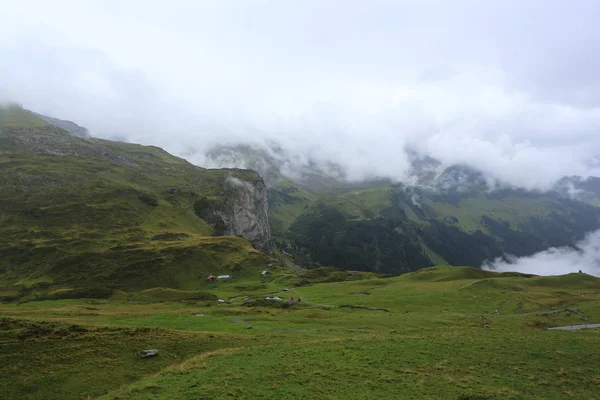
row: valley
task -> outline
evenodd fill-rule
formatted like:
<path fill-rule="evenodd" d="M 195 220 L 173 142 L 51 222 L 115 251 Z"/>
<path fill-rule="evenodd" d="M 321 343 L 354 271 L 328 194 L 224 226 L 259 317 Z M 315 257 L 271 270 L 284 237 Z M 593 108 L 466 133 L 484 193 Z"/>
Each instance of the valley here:
<path fill-rule="evenodd" d="M 552 246 L 572 246 L 600 223 L 595 181 L 585 181 L 585 195 L 577 200 L 561 191 L 535 192 L 513 189 L 490 191 L 474 171 L 464 166 L 449 166 L 436 176 L 420 170 L 421 185 L 409 185 L 383 180 L 351 184 L 312 168 L 294 181 L 274 166 L 261 169 L 269 159 L 252 155 L 247 147 L 237 161 L 255 160 L 258 171 L 236 168 L 203 169 L 156 147 L 93 138 L 78 124 L 46 117 L 16 106 L 0 110 L 0 399 L 193 399 L 318 398 L 479 399 L 598 398 L 598 329 L 563 331 L 548 328 L 600 323 L 600 278 L 577 272 L 559 276 L 541 276 L 512 272 L 500 273 L 479 269 L 484 261 L 506 254 L 529 255 Z M 155 357 L 139 358 L 141 350 L 158 350 Z M 574 177 L 569 184 L 584 184 Z"/>
<path fill-rule="evenodd" d="M 99 1 L 0 1 L 0 400 L 600 400 L 600 24 L 600 1 L 272 1 Z"/>

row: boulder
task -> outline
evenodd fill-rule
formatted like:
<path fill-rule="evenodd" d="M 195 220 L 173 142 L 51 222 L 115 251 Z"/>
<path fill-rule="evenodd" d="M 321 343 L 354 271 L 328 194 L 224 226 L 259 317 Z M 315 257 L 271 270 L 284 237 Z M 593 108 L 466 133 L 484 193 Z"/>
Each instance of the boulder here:
<path fill-rule="evenodd" d="M 150 349 L 148 350 L 139 350 L 138 353 L 139 358 L 148 358 L 153 357 L 158 355 L 158 350 L 154 349 Z"/>

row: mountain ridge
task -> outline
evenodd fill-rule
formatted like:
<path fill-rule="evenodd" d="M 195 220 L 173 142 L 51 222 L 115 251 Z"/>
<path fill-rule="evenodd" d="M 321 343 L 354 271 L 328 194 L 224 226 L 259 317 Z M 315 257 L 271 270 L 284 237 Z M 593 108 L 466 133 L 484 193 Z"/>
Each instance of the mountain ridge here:
<path fill-rule="evenodd" d="M 572 246 L 588 232 L 600 228 L 600 189 L 599 178 L 564 177 L 549 191 L 529 190 L 505 186 L 490 181 L 479 171 L 465 164 L 443 165 L 437 160 L 411 151 L 411 179 L 403 183 L 380 179 L 369 182 L 346 182 L 341 173 L 333 177 L 314 167 L 311 175 L 305 172 L 300 178 L 279 167 L 291 164 L 281 159 L 272 162 L 272 158 L 260 158 L 269 151 L 250 146 L 230 147 L 226 149 L 229 164 L 243 162 L 249 156 L 257 170 L 268 175 L 270 221 L 275 240 L 281 250 L 293 255 L 299 263 L 309 266 L 329 265 L 344 269 L 355 269 L 396 274 L 436 264 L 470 265 L 478 268 L 487 260 L 508 255 L 527 256 L 551 247 Z M 305 182 L 313 176 L 335 179 L 335 184 L 326 186 Z M 311 163 L 303 167 L 310 170 Z"/>
<path fill-rule="evenodd" d="M 12 107 L 0 110 L 0 267 L 0 295 L 25 298 L 59 289 L 94 288 L 93 293 L 109 293 L 115 289 L 138 290 L 165 285 L 178 289 L 197 290 L 203 288 L 205 275 L 236 272 L 237 276 L 252 275 L 274 261 L 269 257 L 271 237 L 267 217 L 266 185 L 255 171 L 235 169 L 203 169 L 171 155 L 159 148 L 78 136 L 51 124 L 24 109 Z"/>
<path fill-rule="evenodd" d="M 19 217 L 9 216 L 10 225 L 17 221 L 32 232 L 18 231 L 21 238 L 36 246 L 35 236 L 51 235 L 51 225 L 40 233 L 30 219 L 48 218 L 50 207 L 28 206 L 44 197 L 62 205 L 64 213 L 79 209 L 74 215 L 102 213 L 102 206 L 91 199 L 106 196 L 102 201 L 116 207 L 108 222 L 132 205 L 131 200 L 140 201 L 147 212 L 158 209 L 178 223 L 146 224 L 135 229 L 123 238 L 148 252 L 142 258 L 150 260 L 155 249 L 150 243 L 168 237 L 171 242 L 167 247 L 173 249 L 173 241 L 219 246 L 200 238 L 218 235 L 240 236 L 253 242 L 256 248 L 270 254 L 272 242 L 278 251 L 293 258 L 294 263 L 309 267 L 331 267 L 388 274 L 399 274 L 438 264 L 481 266 L 487 260 L 510 254 L 518 256 L 529 255 L 553 246 L 573 246 L 586 232 L 600 228 L 600 210 L 597 206 L 600 190 L 596 178 L 564 177 L 552 191 L 544 192 L 494 186 L 475 168 L 459 164 L 444 166 L 437 160 L 411 151 L 411 179 L 405 184 L 382 178 L 359 182 L 348 182 L 341 167 L 331 164 L 325 171 L 309 161 L 299 172 L 276 145 L 270 150 L 244 145 L 215 148 L 208 156 L 212 164 L 252 168 L 258 172 L 241 169 L 206 169 L 172 156 L 160 148 L 94 138 L 65 130 L 49 117 L 44 118 L 21 107 L 14 107 L 0 113 L 0 162 L 4 162 L 6 182 L 13 182 L 4 188 L 6 209 L 20 212 Z M 28 247 L 20 244 L 23 254 L 10 256 L 12 265 L 23 261 Z M 86 224 L 74 217 L 69 221 L 73 233 Z M 181 280 L 172 283 L 175 287 L 188 288 L 202 286 Z M 87 232 L 77 238 L 81 246 L 92 246 Z M 129 248 L 115 242 L 100 251 Z M 101 179 L 96 181 L 88 174 L 92 171 L 100 172 Z M 243 252 L 241 242 L 231 248 L 233 252 Z M 104 278 L 113 283 L 122 277 Z M 80 126 L 63 120 L 61 125 Z M 18 190 L 30 191 L 27 198 Z M 33 281 L 46 278 L 39 274 Z"/>

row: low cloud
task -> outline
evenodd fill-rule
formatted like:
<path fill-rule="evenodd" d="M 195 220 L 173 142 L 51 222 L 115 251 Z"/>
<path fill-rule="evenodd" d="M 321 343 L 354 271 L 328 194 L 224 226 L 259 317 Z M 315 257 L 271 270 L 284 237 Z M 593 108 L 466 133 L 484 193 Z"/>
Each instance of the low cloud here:
<path fill-rule="evenodd" d="M 498 258 L 491 262 L 485 263 L 481 269 L 502 272 L 514 271 L 539 275 L 561 275 L 581 271 L 588 274 L 596 276 L 600 276 L 600 230 L 588 234 L 582 241 L 576 243 L 576 248 L 566 247 L 554 247 L 527 257 L 504 256 L 508 261 Z"/>
<path fill-rule="evenodd" d="M 246 189 L 248 191 L 253 193 L 255 190 L 255 188 L 250 182 L 244 181 L 232 176 L 229 176 L 226 180 L 226 182 L 233 186 L 240 188 Z"/>
<path fill-rule="evenodd" d="M 292 2 L 219 1 L 215 2 L 176 1 L 172 3 L 135 0 L 105 6 L 105 1 L 25 0 L 3 5 L 0 20 L 0 97 L 14 100 L 37 112 L 73 121 L 88 128 L 92 135 L 160 146 L 201 166 L 208 165 L 207 151 L 217 144 L 249 144 L 268 148 L 275 142 L 291 171 L 312 163 L 326 171 L 333 163 L 341 166 L 349 180 L 384 177 L 405 181 L 410 173 L 409 148 L 442 161 L 443 165 L 462 163 L 480 169 L 489 181 L 531 189 L 547 189 L 564 175 L 600 175 L 600 164 L 592 161 L 600 153 L 600 57 L 595 50 L 599 29 L 595 16 L 600 13 L 598 2 L 578 2 L 566 8 L 563 1 L 519 1 L 477 2 L 458 0 L 451 2 L 414 2 L 364 1 Z"/>

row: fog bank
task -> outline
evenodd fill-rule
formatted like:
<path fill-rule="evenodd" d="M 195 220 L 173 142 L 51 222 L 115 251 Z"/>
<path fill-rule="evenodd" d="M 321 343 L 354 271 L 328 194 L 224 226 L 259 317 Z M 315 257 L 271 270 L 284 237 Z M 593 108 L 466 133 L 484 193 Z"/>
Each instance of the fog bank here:
<path fill-rule="evenodd" d="M 491 262 L 485 263 L 481 269 L 502 272 L 515 271 L 525 273 L 540 275 L 560 275 L 581 271 L 588 274 L 596 276 L 600 276 L 600 230 L 588 234 L 584 239 L 576 244 L 576 248 L 566 247 L 551 248 L 533 255 L 525 257 L 520 257 L 508 256 L 508 261 L 503 261 L 502 258 L 498 258 Z"/>
<path fill-rule="evenodd" d="M 157 145 L 200 165 L 206 162 L 205 152 L 214 145 L 240 143 L 263 145 L 275 141 L 294 165 L 313 162 L 326 168 L 329 162 L 339 164 L 353 180 L 379 176 L 405 180 L 409 164 L 405 147 L 433 157 L 445 164 L 464 163 L 480 169 L 490 179 L 529 189 L 547 189 L 563 175 L 600 175 L 600 78 L 599 27 L 600 3 L 586 0 L 568 3 L 559 0 L 445 1 L 292 1 L 230 0 L 200 2 L 188 0 L 159 1 L 65 0 L 22 0 L 3 2 L 0 17 L 0 98 L 22 103 L 27 109 L 82 124 L 95 136 Z"/>

